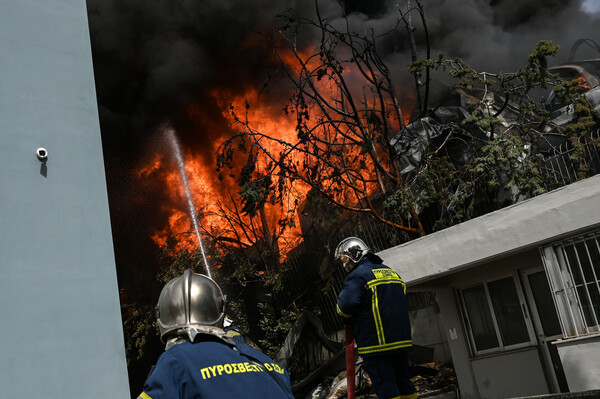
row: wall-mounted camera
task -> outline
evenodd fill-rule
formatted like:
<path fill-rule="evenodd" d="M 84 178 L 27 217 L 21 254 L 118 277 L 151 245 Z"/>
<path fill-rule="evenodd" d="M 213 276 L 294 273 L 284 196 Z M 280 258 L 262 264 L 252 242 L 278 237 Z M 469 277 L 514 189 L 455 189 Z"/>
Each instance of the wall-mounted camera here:
<path fill-rule="evenodd" d="M 42 162 L 46 162 L 48 158 L 48 151 L 44 148 L 41 147 L 36 150 L 36 155 L 39 161 Z"/>

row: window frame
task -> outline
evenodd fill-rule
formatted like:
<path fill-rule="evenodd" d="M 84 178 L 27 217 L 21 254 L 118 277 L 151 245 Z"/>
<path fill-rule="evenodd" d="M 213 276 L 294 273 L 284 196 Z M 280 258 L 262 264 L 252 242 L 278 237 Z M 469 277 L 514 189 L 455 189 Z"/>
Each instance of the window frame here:
<path fill-rule="evenodd" d="M 592 232 L 577 235 L 558 241 L 540 247 L 540 252 L 550 287 L 552 296 L 559 320 L 564 338 L 573 338 L 600 334 L 600 300 L 596 304 L 591 296 L 589 286 L 595 287 L 599 298 L 600 296 L 600 274 L 596 273 L 588 242 L 592 241 L 589 245 L 595 247 L 596 254 L 600 256 L 600 229 Z M 591 314 L 594 324 L 590 325 L 589 321 L 586 317 L 579 290 L 581 287 L 584 291 L 585 297 L 590 307 Z M 581 258 L 586 256 L 593 276 L 593 281 L 588 281 L 582 266 Z M 566 247 L 573 248 L 577 265 L 571 265 Z M 576 266 L 582 282 L 577 284 L 573 270 Z M 585 254 L 578 252 L 577 247 L 578 243 L 583 243 L 585 247 Z M 597 267 L 600 271 L 600 262 Z"/>
<path fill-rule="evenodd" d="M 468 337 L 469 345 L 472 356 L 476 357 L 516 350 L 535 346 L 536 341 L 534 328 L 531 321 L 530 314 L 524 293 L 521 286 L 521 282 L 517 273 L 510 273 L 499 276 L 492 277 L 466 285 L 457 287 L 457 292 L 463 324 Z M 502 334 L 489 290 L 488 284 L 507 278 L 511 278 L 516 292 L 526 329 L 528 340 L 520 343 L 508 345 L 504 345 Z M 479 286 L 483 286 L 496 337 L 498 343 L 497 347 L 480 350 L 477 347 L 473 332 L 471 318 L 468 312 L 462 291 Z"/>

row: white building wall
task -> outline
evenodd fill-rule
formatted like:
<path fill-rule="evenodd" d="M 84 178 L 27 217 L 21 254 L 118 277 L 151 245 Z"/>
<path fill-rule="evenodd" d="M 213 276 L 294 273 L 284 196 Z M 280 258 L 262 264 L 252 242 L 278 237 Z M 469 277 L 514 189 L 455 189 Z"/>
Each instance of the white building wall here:
<path fill-rule="evenodd" d="M 460 389 L 460 397 L 470 399 L 475 398 L 504 399 L 502 398 L 545 394 L 549 392 L 548 385 L 536 346 L 514 351 L 501 352 L 491 355 L 476 357 L 472 356 L 469 346 L 469 339 L 455 295 L 455 289 L 502 276 L 511 275 L 515 272 L 541 266 L 541 261 L 538 250 L 529 250 L 458 272 L 440 279 L 414 286 L 413 289 L 425 289 L 433 287 L 446 286 L 445 290 L 437 287 L 436 292 L 441 315 Z"/>
<path fill-rule="evenodd" d="M 600 389 L 600 335 L 589 336 L 561 341 L 553 343 L 558 347 L 558 350 L 570 391 L 574 392 L 578 391 L 595 390 Z"/>
<path fill-rule="evenodd" d="M 436 290 L 436 295 L 443 321 L 443 330 L 446 335 L 448 345 L 451 352 L 452 360 L 457 378 L 460 392 L 460 399 L 476 399 L 480 398 L 478 387 L 471 365 L 466 339 L 466 334 L 458 312 L 456 307 L 452 289 L 448 288 Z"/>
<path fill-rule="evenodd" d="M 539 354 L 537 348 L 532 347 L 523 350 L 515 351 L 496 356 L 483 357 L 472 360 L 472 367 L 481 398 L 492 399 L 502 399 L 514 397 L 536 396 L 549 393 L 543 371 L 540 366 Z"/>
<path fill-rule="evenodd" d="M 85 0 L 21 0 L 17 1 L 0 1 L 0 188 L 0 302 L 2 306 L 2 326 L 0 330 L 0 397 L 5 398 L 128 398 L 129 392 L 113 250 L 86 9 Z M 49 158 L 44 164 L 35 157 L 37 147 L 46 147 Z"/>

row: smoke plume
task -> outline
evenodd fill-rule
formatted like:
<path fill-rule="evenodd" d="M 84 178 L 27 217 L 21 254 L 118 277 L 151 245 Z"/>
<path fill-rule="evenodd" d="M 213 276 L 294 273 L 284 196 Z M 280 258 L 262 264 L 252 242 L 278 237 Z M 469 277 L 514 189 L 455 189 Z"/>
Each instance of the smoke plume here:
<path fill-rule="evenodd" d="M 260 33 L 272 36 L 277 15 L 292 7 L 299 15 L 314 16 L 314 0 L 283 1 L 277 0 L 248 1 L 232 0 L 192 1 L 88 0 L 89 20 L 102 133 L 118 262 L 136 263 L 141 261 L 135 256 L 128 258 L 120 253 L 136 251 L 144 240 L 136 235 L 145 235 L 169 216 L 158 204 L 169 199 L 155 188 L 141 186 L 130 173 L 142 163 L 152 149 L 157 124 L 168 119 L 176 127 L 183 146 L 203 156 L 207 165 L 214 164 L 214 145 L 228 135 L 231 129 L 221 116 L 229 97 L 242 94 L 249 89 L 260 90 L 276 65 L 273 53 Z M 509 0 L 422 0 L 431 42 L 433 56 L 461 57 L 478 69 L 493 72 L 508 71 L 523 64 L 528 53 L 539 40 L 551 40 L 563 47 L 555 62 L 564 61 L 572 42 L 598 31 L 598 10 L 590 1 L 536 0 L 513 1 Z M 321 14 L 333 21 L 340 20 L 343 5 L 354 30 L 382 32 L 397 24 L 400 9 L 405 10 L 407 4 L 383 0 L 367 2 L 350 0 L 341 3 L 331 0 L 319 0 Z M 399 33 L 383 40 L 381 47 L 389 66 L 397 73 L 404 72 L 410 61 L 406 36 Z M 423 31 L 417 14 L 412 14 L 419 45 L 424 45 Z M 272 85 L 268 89 L 276 98 L 285 99 L 285 90 Z M 281 109 L 284 103 L 273 105 Z"/>
<path fill-rule="evenodd" d="M 149 253 L 144 247 L 154 245 L 147 237 L 168 218 L 168 210 L 158 204 L 169 200 L 164 193 L 135 179 L 131 172 L 147 161 L 148 154 L 156 150 L 156 125 L 168 119 L 177 130 L 184 147 L 202 156 L 207 165 L 214 165 L 214 145 L 231 133 L 231 129 L 222 116 L 230 97 L 252 90 L 261 90 L 276 66 L 274 54 L 261 34 L 273 36 L 277 15 L 290 8 L 300 15 L 314 16 L 314 0 L 283 1 L 277 0 L 248 1 L 232 0 L 191 1 L 88 0 L 89 21 L 113 226 L 118 263 L 126 267 L 149 262 L 133 252 Z M 516 2 L 509 0 L 422 0 L 432 48 L 432 56 L 462 57 L 477 69 L 492 72 L 509 71 L 523 64 L 538 40 L 551 40 L 563 48 L 555 62 L 564 61 L 572 42 L 598 31 L 598 11 L 589 1 L 527 0 Z M 341 21 L 343 5 L 353 29 L 378 33 L 388 30 L 399 21 L 399 9 L 406 10 L 406 4 L 383 0 L 371 1 L 347 0 L 342 3 L 331 0 L 319 0 L 320 13 L 331 21 Z M 410 61 L 406 36 L 401 31 L 380 43 L 388 66 L 398 74 L 405 71 Z M 285 90 L 271 84 L 268 88 L 272 98 L 280 99 L 272 107 L 282 109 L 286 95 Z M 417 14 L 412 14 L 419 46 L 424 44 L 423 29 Z"/>
<path fill-rule="evenodd" d="M 235 0 L 223 1 L 179 1 L 165 0 L 147 1 L 87 0 L 98 95 L 106 145 L 139 148 L 157 120 L 168 117 L 185 123 L 185 107 L 192 99 L 200 102 L 208 116 L 220 111 L 213 97 L 215 91 L 225 96 L 243 92 L 249 86 L 261 88 L 274 64 L 273 54 L 256 32 L 272 35 L 276 15 L 291 7 L 302 15 L 314 15 L 314 0 L 285 1 L 267 0 L 252 2 Z M 568 48 L 576 39 L 589 37 L 599 25 L 589 1 L 537 0 L 512 1 L 508 0 L 422 0 L 434 55 L 440 52 L 449 57 L 461 57 L 479 69 L 507 70 L 520 64 L 539 39 L 552 40 L 563 47 L 562 55 L 568 54 Z M 406 8 L 402 2 L 380 0 L 369 2 L 346 0 L 345 7 L 356 30 L 372 29 L 381 32 L 393 26 L 399 17 L 398 8 Z M 386 43 L 385 50 L 394 67 L 403 70 L 409 62 L 405 36 L 394 36 L 394 43 Z M 340 3 L 330 0 L 320 0 L 319 5 L 324 16 L 334 19 L 341 15 Z M 416 13 L 413 18 L 421 46 L 424 42 Z M 213 140 L 221 134 L 207 131 L 199 134 Z M 200 141 L 196 131 L 192 142 Z"/>
<path fill-rule="evenodd" d="M 200 2 L 160 0 L 150 2 L 142 1 L 88 0 L 88 6 L 99 99 L 104 119 L 125 117 L 131 126 L 144 129 L 158 117 L 179 112 L 190 99 L 206 94 L 209 89 L 218 88 L 227 92 L 240 92 L 248 85 L 261 86 L 274 59 L 256 32 L 270 33 L 276 15 L 292 7 L 301 14 L 310 15 L 314 9 L 314 1 L 204 1 Z M 556 0 L 525 0 L 517 2 L 506 0 L 422 0 L 434 54 L 441 52 L 450 57 L 462 57 L 479 68 L 508 68 L 519 65 L 538 40 L 545 39 L 567 47 L 580 38 L 589 36 L 599 25 L 593 15 L 584 13 L 582 9 L 594 10 L 589 5 L 583 9 L 581 2 Z M 357 30 L 368 27 L 380 32 L 392 26 L 398 18 L 397 2 L 364 2 L 348 0 L 345 6 Z M 332 18 L 339 17 L 341 11 L 337 2 L 320 0 L 319 5 L 323 14 Z M 398 43 L 388 49 L 401 59 L 405 56 L 406 43 Z M 416 15 L 413 19 L 418 34 L 422 33 Z"/>

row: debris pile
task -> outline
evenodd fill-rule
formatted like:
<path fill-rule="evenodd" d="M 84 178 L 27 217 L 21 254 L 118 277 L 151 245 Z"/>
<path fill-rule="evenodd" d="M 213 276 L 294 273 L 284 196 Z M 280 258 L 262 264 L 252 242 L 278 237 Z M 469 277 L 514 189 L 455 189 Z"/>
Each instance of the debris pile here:
<path fill-rule="evenodd" d="M 314 314 L 304 311 L 290 331 L 283 346 L 275 359 L 278 363 L 290 370 L 292 375 L 292 390 L 297 399 L 329 399 L 346 398 L 348 389 L 345 366 L 345 349 L 343 343 L 332 340 L 325 335 L 321 322 Z M 439 394 L 450 392 L 454 393 L 457 389 L 457 381 L 452 363 L 433 362 L 433 348 L 415 345 L 409 355 L 409 370 L 419 397 L 427 397 L 432 398 Z M 355 352 L 355 377 L 356 399 L 378 399 L 372 389 L 371 380 L 362 367 L 362 358 Z M 310 362 L 304 350 L 307 346 L 315 348 L 322 348 L 323 354 L 328 353 L 322 361 L 316 361 L 314 357 Z"/>
<path fill-rule="evenodd" d="M 457 389 L 457 381 L 452 363 L 434 362 L 428 363 L 410 367 L 410 371 L 413 376 L 411 379 L 417 390 L 419 398 L 431 397 L 448 392 L 455 392 Z M 347 397 L 347 385 L 346 372 L 345 370 L 333 376 L 327 376 L 304 398 L 309 399 L 335 399 Z M 364 371 L 360 364 L 357 364 L 355 385 L 356 387 L 356 399 L 378 399 L 373 391 L 371 381 L 368 376 Z"/>
<path fill-rule="evenodd" d="M 414 376 L 411 380 L 415 386 L 419 397 L 424 397 L 439 394 L 446 392 L 456 391 L 458 387 L 455 372 L 452 363 L 432 362 L 416 366 L 411 367 L 411 372 Z"/>
<path fill-rule="evenodd" d="M 319 384 L 313 389 L 306 399 L 328 399 L 347 398 L 347 383 L 346 372 L 345 370 L 334 376 L 328 376 Z M 376 399 L 377 397 L 372 391 L 372 387 L 371 380 L 360 365 L 357 366 L 355 374 L 356 399 Z"/>

